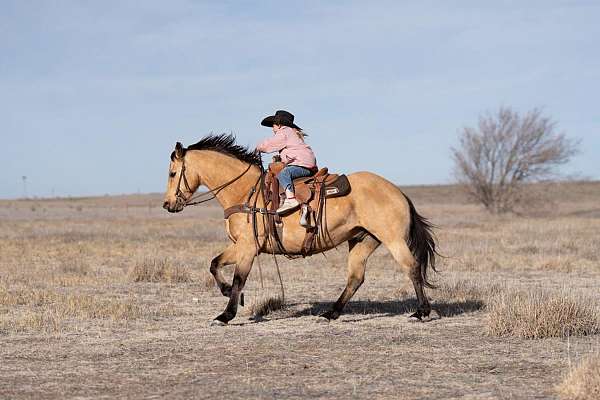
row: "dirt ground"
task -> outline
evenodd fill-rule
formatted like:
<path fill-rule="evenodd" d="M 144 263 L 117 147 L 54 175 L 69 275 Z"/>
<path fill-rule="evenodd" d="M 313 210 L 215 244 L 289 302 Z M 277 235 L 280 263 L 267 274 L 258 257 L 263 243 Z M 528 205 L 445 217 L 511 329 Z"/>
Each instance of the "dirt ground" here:
<path fill-rule="evenodd" d="M 249 319 L 251 304 L 279 292 L 273 262 L 265 255 L 259 259 L 266 286 L 261 289 L 257 262 L 245 290 L 246 305 L 228 327 L 211 327 L 208 323 L 225 308 L 226 300 L 213 286 L 208 271 L 209 261 L 227 244 L 221 209 L 215 204 L 185 210 L 174 216 L 160 209 L 161 195 L 148 195 L 70 199 L 0 201 L 0 398 L 281 398 L 508 399 L 557 398 L 555 387 L 581 357 L 600 350 L 600 335 L 536 339 L 491 334 L 486 291 L 493 287 L 561 291 L 600 305 L 600 182 L 549 186 L 550 197 L 525 216 L 489 216 L 450 186 L 404 188 L 420 212 L 440 227 L 436 232 L 442 257 L 435 279 L 442 289 L 427 292 L 443 318 L 426 323 L 410 323 L 406 317 L 415 306 L 414 292 L 385 249 L 379 249 L 369 260 L 366 281 L 338 321 L 324 322 L 317 316 L 335 301 L 344 287 L 347 245 L 322 255 L 291 261 L 280 259 L 286 292 L 286 306 L 257 323 Z M 139 279 L 139 271 L 158 267 L 167 272 L 152 279 Z"/>

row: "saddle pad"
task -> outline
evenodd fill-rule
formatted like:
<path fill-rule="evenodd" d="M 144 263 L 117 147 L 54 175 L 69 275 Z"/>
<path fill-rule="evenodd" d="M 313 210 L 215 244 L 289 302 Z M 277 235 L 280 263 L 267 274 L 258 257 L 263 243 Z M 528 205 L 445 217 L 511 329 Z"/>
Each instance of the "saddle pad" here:
<path fill-rule="evenodd" d="M 351 186 L 347 176 L 342 174 L 335 181 L 330 184 L 327 184 L 325 188 L 325 196 L 328 198 L 340 197 L 349 194 L 351 190 Z"/>

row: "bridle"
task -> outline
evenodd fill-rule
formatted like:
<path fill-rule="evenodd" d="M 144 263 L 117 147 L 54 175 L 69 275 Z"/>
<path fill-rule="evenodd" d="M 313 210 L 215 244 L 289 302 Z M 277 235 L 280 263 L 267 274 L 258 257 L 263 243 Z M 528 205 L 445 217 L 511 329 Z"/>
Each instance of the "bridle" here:
<path fill-rule="evenodd" d="M 249 164 L 247 168 L 239 175 L 221 185 L 209 190 L 209 192 L 199 194 L 195 196 L 193 195 L 193 191 L 190 187 L 185 172 L 186 170 L 185 157 L 182 157 L 182 165 L 175 195 L 177 204 L 181 204 L 184 206 L 201 204 L 212 200 L 225 188 L 239 179 L 249 171 L 253 164 Z M 184 193 L 181 189 L 182 180 L 187 191 L 192 194 L 189 199 L 185 199 Z M 206 198 L 201 198 L 206 195 L 211 196 Z"/>

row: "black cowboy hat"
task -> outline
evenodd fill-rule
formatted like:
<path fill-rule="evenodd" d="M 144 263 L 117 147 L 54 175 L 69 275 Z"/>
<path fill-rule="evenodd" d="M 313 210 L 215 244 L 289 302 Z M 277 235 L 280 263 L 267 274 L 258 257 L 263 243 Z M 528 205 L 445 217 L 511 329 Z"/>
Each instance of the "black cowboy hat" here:
<path fill-rule="evenodd" d="M 302 129 L 293 123 L 294 119 L 294 115 L 284 110 L 277 110 L 275 115 L 269 116 L 263 119 L 261 123 L 262 126 L 271 127 L 275 124 L 291 127 L 300 130 Z"/>

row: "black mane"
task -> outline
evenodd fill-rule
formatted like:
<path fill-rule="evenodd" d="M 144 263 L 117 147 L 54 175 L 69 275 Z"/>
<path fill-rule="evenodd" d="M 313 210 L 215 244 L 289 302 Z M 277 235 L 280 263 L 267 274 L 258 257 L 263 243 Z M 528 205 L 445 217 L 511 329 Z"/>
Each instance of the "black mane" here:
<path fill-rule="evenodd" d="M 231 134 L 226 134 L 214 135 L 212 134 L 189 146 L 184 150 L 210 150 L 219 152 L 236 158 L 241 161 L 255 165 L 260 167 L 262 164 L 262 160 L 259 152 L 255 150 L 250 151 L 247 147 L 237 144 L 235 136 Z"/>

